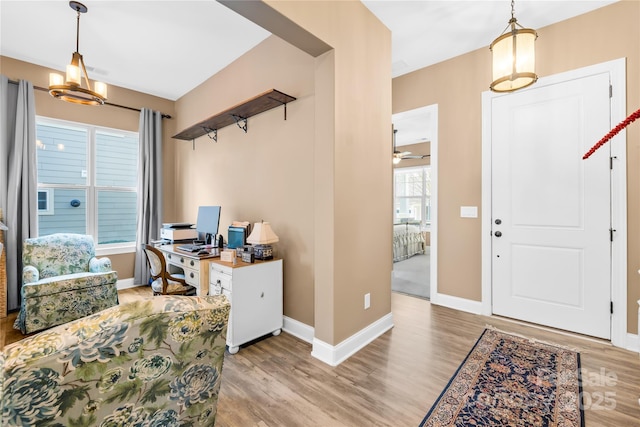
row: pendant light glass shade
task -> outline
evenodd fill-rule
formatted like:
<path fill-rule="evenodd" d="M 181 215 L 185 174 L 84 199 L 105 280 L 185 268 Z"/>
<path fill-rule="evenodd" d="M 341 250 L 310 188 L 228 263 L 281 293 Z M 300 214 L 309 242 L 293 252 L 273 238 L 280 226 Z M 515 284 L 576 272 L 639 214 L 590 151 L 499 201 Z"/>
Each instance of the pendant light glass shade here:
<path fill-rule="evenodd" d="M 82 55 L 79 52 L 79 31 L 80 13 L 87 13 L 87 7 L 80 3 L 75 1 L 70 1 L 69 6 L 77 12 L 77 27 L 76 50 L 72 55 L 71 63 L 66 66 L 66 80 L 62 75 L 55 73 L 50 73 L 49 80 L 49 93 L 54 97 L 68 102 L 85 105 L 103 105 L 107 97 L 107 84 L 100 82 L 94 82 L 94 90 L 92 90 Z M 84 77 L 86 84 L 86 88 L 82 86 L 82 78 Z"/>
<path fill-rule="evenodd" d="M 518 24 L 514 14 L 512 1 L 512 17 L 508 25 L 508 31 L 501 35 L 491 43 L 490 48 L 492 55 L 492 82 L 489 88 L 495 92 L 509 92 L 526 87 L 536 82 L 538 77 L 535 73 L 535 41 L 537 37 L 536 31 L 532 29 L 526 29 Z"/>

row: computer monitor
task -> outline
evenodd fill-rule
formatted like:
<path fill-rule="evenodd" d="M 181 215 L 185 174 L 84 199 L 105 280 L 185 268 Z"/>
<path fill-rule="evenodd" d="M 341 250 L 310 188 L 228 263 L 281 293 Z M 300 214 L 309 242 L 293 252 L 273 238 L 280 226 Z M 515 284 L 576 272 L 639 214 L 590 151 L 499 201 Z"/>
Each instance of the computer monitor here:
<path fill-rule="evenodd" d="M 200 206 L 198 210 L 198 214 L 196 227 L 198 234 L 198 239 L 203 241 L 207 244 L 213 244 L 215 237 L 218 233 L 221 208 L 220 206 Z"/>

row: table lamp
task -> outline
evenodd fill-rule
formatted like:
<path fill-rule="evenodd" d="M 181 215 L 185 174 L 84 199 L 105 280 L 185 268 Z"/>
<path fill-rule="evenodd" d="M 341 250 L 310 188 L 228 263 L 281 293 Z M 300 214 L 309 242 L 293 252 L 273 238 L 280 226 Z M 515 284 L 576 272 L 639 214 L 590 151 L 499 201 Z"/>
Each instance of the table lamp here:
<path fill-rule="evenodd" d="M 273 259 L 273 248 L 271 244 L 279 241 L 278 236 L 273 231 L 269 222 L 262 221 L 258 223 L 255 223 L 251 232 L 251 233 L 247 239 L 247 243 L 254 245 L 254 253 L 255 259 L 262 260 L 268 260 Z"/>

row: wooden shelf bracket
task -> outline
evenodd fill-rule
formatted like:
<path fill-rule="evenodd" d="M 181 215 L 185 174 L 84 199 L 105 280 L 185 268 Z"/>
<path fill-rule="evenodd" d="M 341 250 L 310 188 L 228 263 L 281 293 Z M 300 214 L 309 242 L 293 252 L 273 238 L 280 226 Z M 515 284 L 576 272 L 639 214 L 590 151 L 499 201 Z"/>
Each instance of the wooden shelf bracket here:
<path fill-rule="evenodd" d="M 236 122 L 236 125 L 246 133 L 247 133 L 248 121 L 248 117 L 244 117 L 233 114 L 232 115 L 232 116 Z"/>
<path fill-rule="evenodd" d="M 205 126 L 203 126 L 203 129 L 206 133 L 209 138 L 213 140 L 217 143 L 217 129 L 212 129 Z M 211 135 L 212 133 L 213 135 L 213 136 Z"/>

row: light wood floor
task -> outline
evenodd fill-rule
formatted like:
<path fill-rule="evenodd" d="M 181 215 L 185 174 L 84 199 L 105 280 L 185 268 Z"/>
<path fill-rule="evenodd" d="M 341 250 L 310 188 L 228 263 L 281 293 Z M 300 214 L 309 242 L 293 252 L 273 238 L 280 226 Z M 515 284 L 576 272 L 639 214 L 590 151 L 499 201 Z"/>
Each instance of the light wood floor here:
<path fill-rule="evenodd" d="M 640 427 L 640 359 L 638 354 L 613 347 L 605 342 L 533 327 L 498 318 L 478 316 L 432 305 L 428 301 L 394 293 L 392 299 L 394 328 L 337 367 L 331 367 L 310 356 L 311 345 L 285 333 L 242 347 L 239 353 L 225 357 L 216 427 L 337 426 L 417 426 L 475 342 L 487 324 L 505 331 L 576 348 L 581 352 L 584 386 L 586 427 Z M 0 340 L 10 343 L 23 337 L 11 329 L 15 313 L 3 320 Z M 148 288 L 121 291 L 121 303 L 150 293 Z"/>

